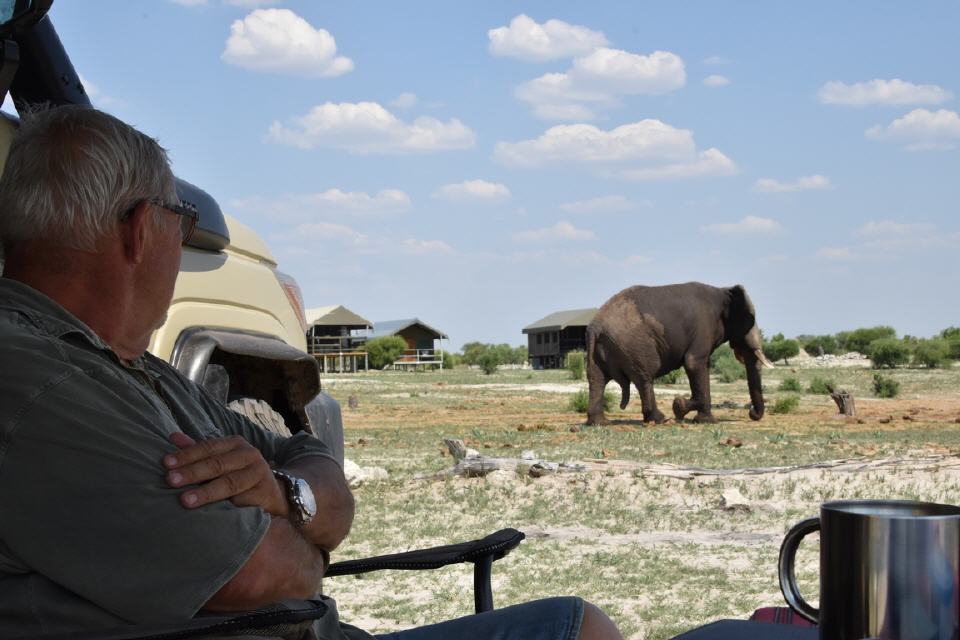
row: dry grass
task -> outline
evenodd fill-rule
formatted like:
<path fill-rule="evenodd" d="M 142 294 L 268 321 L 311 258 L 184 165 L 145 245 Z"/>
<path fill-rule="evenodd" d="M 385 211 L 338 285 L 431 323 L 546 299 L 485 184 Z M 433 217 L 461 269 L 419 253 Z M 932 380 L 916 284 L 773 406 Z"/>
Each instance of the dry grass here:
<path fill-rule="evenodd" d="M 838 419 L 835 406 L 826 396 L 802 395 L 798 411 L 750 422 L 742 405 L 749 401 L 745 383 L 714 384 L 717 425 L 672 424 L 643 426 L 638 402 L 611 414 L 614 424 L 602 428 L 582 427 L 582 416 L 567 410 L 569 396 L 585 384 L 566 380 L 566 372 L 503 371 L 492 376 L 466 371 L 348 376 L 324 380 L 326 388 L 343 404 L 348 457 L 363 465 L 383 466 L 391 473 L 387 482 L 357 489 L 358 514 L 354 530 L 337 555 L 343 558 L 373 555 L 478 537 L 508 525 L 528 532 L 528 540 L 495 567 L 494 592 L 498 606 L 548 595 L 576 593 L 606 608 L 631 638 L 665 638 L 718 617 L 746 617 L 756 607 L 782 604 L 776 578 L 776 557 L 781 537 L 795 521 L 814 514 L 822 500 L 858 497 L 898 497 L 960 503 L 960 471 L 950 464 L 919 468 L 913 465 L 863 473 L 823 470 L 691 480 L 649 476 L 636 468 L 662 462 L 718 468 L 792 465 L 840 458 L 937 455 L 952 456 L 960 450 L 960 370 L 899 370 L 892 373 L 902 384 L 900 399 L 870 399 L 871 371 L 863 369 L 779 369 L 764 377 L 769 407 L 782 394 L 774 390 L 785 375 L 800 378 L 804 388 L 815 375 L 832 378 L 855 395 L 861 422 Z M 326 590 L 339 601 L 344 619 L 378 632 L 468 614 L 472 609 L 471 567 L 453 567 L 426 573 L 395 572 L 327 581 Z M 610 463 L 609 470 L 534 479 L 500 472 L 487 479 L 416 480 L 414 475 L 447 469 L 453 464 L 440 439 L 453 434 L 488 456 L 514 456 L 526 449 L 552 461 L 600 459 L 631 461 L 633 465 Z M 807 593 L 816 596 L 816 544 L 802 549 L 800 577 Z M 724 510 L 720 495 L 728 488 L 736 488 L 750 501 L 750 511 Z M 673 393 L 688 393 L 684 384 L 658 388 L 658 401 L 666 412 Z M 345 408 L 351 393 L 359 399 L 358 409 Z"/>

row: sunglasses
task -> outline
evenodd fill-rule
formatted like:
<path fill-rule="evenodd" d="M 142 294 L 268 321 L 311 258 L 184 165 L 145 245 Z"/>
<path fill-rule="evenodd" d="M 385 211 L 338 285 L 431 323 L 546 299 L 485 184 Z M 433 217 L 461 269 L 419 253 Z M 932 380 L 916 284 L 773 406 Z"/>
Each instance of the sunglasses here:
<path fill-rule="evenodd" d="M 192 237 L 196 228 L 199 216 L 197 207 L 190 203 L 179 201 L 176 203 L 170 203 L 166 202 L 160 198 L 151 198 L 144 200 L 148 203 L 159 207 L 169 212 L 180 216 L 180 221 L 181 245 L 186 246 Z M 124 213 L 121 219 L 125 220 L 131 216 L 136 207 L 136 204 Z"/>

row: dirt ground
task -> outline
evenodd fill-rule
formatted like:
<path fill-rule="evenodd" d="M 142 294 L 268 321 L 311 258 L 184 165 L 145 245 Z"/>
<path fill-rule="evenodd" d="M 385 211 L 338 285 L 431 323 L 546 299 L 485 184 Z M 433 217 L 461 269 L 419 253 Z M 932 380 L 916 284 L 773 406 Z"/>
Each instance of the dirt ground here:
<path fill-rule="evenodd" d="M 568 409 L 569 397 L 586 383 L 566 380 L 564 372 L 505 372 L 488 377 L 474 372 L 345 376 L 325 381 L 326 388 L 343 404 L 348 457 L 362 465 L 386 468 L 389 479 L 357 488 L 358 515 L 354 530 L 337 556 L 355 558 L 476 538 L 505 526 L 524 530 L 528 539 L 494 569 L 494 593 L 497 606 L 558 594 L 578 594 L 606 608 L 630 638 L 668 638 L 690 628 L 722 617 L 745 618 L 758 606 L 783 606 L 775 574 L 779 542 L 791 524 L 817 513 L 820 502 L 833 499 L 898 498 L 960 503 L 960 371 L 899 370 L 887 373 L 902 383 L 898 399 L 872 397 L 872 371 L 861 367 L 779 367 L 764 378 L 768 412 L 760 422 L 750 422 L 742 405 L 749 401 L 745 383 L 714 384 L 715 425 L 676 423 L 643 425 L 636 400 L 623 412 L 613 410 L 609 427 L 584 427 L 582 415 Z M 469 613 L 473 607 L 471 567 L 453 567 L 433 572 L 400 572 L 330 580 L 324 587 L 339 601 L 344 619 L 376 631 L 408 627 Z M 582 471 L 533 478 L 520 471 L 497 471 L 479 479 L 445 476 L 454 463 L 441 440 L 446 436 L 459 437 L 484 456 L 516 458 L 525 450 L 542 460 L 582 464 Z M 777 391 L 784 377 L 797 377 L 805 388 L 815 376 L 829 377 L 856 396 L 858 418 L 842 418 L 828 397 Z M 804 592 L 816 600 L 817 543 L 815 538 L 801 548 L 799 575 Z M 799 408 L 784 415 L 770 412 L 778 398 L 798 395 Z M 683 384 L 656 389 L 661 405 L 669 406 L 671 394 L 687 392 Z M 358 408 L 347 408 L 352 395 Z"/>

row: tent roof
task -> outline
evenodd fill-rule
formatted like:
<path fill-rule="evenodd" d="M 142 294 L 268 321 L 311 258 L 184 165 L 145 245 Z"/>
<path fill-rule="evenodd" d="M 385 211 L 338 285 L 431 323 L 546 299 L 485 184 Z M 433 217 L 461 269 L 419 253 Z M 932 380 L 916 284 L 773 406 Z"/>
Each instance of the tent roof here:
<path fill-rule="evenodd" d="M 591 308 L 587 309 L 580 309 L 560 311 L 551 314 L 523 328 L 522 333 L 526 333 L 550 330 L 562 330 L 570 326 L 587 326 L 593 318 L 598 310 L 597 308 Z"/>
<path fill-rule="evenodd" d="M 305 311 L 306 320 L 309 326 L 317 325 L 324 326 L 345 326 L 365 328 L 371 327 L 372 323 L 341 305 L 328 306 L 312 308 Z"/>
<path fill-rule="evenodd" d="M 434 334 L 434 339 L 449 339 L 446 334 L 437 330 L 416 318 L 405 319 L 384 321 L 377 321 L 373 323 L 373 330 L 370 337 L 374 338 L 394 335 L 413 325 L 418 325 L 424 329 Z"/>

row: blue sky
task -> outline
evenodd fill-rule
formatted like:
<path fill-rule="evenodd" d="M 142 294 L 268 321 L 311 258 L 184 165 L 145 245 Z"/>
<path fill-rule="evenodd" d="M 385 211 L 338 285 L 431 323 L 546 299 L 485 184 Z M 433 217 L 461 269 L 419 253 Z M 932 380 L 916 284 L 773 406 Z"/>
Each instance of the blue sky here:
<path fill-rule="evenodd" d="M 892 324 L 901 334 L 930 335 L 960 322 L 960 114 L 960 3 L 863 2 L 258 2 L 254 0 L 105 0 L 89 3 L 57 1 L 51 17 L 96 105 L 140 127 L 169 149 L 177 174 L 206 189 L 232 214 L 265 236 L 285 271 L 298 278 L 308 306 L 342 304 L 373 321 L 416 316 L 449 334 L 455 347 L 472 340 L 522 344 L 522 327 L 556 310 L 598 306 L 624 286 L 697 280 L 723 286 L 741 283 L 751 294 L 765 333 L 830 333 L 865 325 Z"/>

